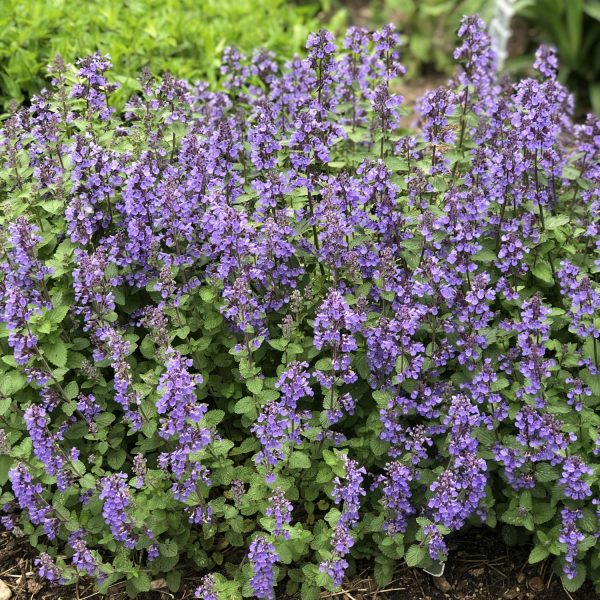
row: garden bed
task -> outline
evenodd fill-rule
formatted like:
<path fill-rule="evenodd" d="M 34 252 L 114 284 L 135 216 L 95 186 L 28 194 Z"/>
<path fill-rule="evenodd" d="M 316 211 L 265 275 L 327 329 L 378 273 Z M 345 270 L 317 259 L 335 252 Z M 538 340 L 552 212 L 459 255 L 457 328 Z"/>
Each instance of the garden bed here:
<path fill-rule="evenodd" d="M 500 543 L 493 532 L 472 530 L 451 542 L 452 554 L 447 564 L 444 577 L 435 578 L 418 569 L 410 569 L 402 561 L 392 582 L 384 588 L 379 588 L 367 571 L 344 585 L 342 590 L 333 594 L 323 592 L 321 598 L 346 600 L 591 600 L 597 597 L 591 585 L 586 585 L 576 593 L 570 594 L 564 591 L 558 578 L 552 576 L 547 563 L 532 565 L 527 564 L 528 549 L 521 547 L 509 547 Z M 33 567 L 33 560 L 36 555 L 25 539 L 21 541 L 11 534 L 5 532 L 0 535 L 0 579 L 8 584 L 13 593 L 11 600 L 59 600 L 75 598 L 89 600 L 102 597 L 94 591 L 94 584 L 90 581 L 80 583 L 77 590 L 72 587 L 56 587 L 38 576 Z M 163 580 L 158 579 L 153 582 L 160 589 L 143 595 L 144 600 L 185 600 L 192 599 L 200 578 L 191 573 L 184 580 L 181 592 L 173 594 L 162 588 Z M 127 595 L 117 583 L 109 592 L 106 600 L 127 600 Z"/>

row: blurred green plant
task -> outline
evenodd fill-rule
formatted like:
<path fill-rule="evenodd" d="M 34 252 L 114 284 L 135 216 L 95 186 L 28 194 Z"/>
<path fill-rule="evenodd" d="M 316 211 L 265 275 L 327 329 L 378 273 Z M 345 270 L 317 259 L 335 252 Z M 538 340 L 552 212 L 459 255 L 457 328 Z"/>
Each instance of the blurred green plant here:
<path fill-rule="evenodd" d="M 447 73 L 453 69 L 454 62 L 452 54 L 456 39 L 455 36 L 462 14 L 480 13 L 483 18 L 487 20 L 492 16 L 495 2 L 491 0 L 373 0 L 372 7 L 374 22 L 378 25 L 389 22 L 395 23 L 407 41 L 403 56 L 403 62 L 408 70 L 408 76 L 418 76 L 428 72 Z"/>
<path fill-rule="evenodd" d="M 561 69 L 558 77 L 576 94 L 579 106 L 585 108 L 591 106 L 595 112 L 600 113 L 600 0 L 519 0 L 515 6 L 516 12 L 532 24 L 539 33 L 539 41 L 548 42 L 557 48 Z"/>
<path fill-rule="evenodd" d="M 46 83 L 46 66 L 59 52 L 67 62 L 95 51 L 110 54 L 116 71 L 122 74 L 119 102 L 127 97 L 136 86 L 136 78 L 144 65 L 156 73 L 169 71 L 177 77 L 192 80 L 205 77 L 214 84 L 218 74 L 217 68 L 221 52 L 226 45 L 234 44 L 247 53 L 258 47 L 266 47 L 284 58 L 302 49 L 308 33 L 318 27 L 316 16 L 320 8 L 319 0 L 309 0 L 300 4 L 279 0 L 3 0 L 0 15 L 0 103 L 5 109 L 11 99 L 20 102 L 38 92 Z"/>

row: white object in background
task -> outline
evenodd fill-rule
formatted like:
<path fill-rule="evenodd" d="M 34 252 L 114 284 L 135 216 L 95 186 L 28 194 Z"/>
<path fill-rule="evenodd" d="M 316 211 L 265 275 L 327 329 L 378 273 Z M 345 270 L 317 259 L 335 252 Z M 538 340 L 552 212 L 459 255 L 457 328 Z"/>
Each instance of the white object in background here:
<path fill-rule="evenodd" d="M 495 7 L 495 13 L 490 23 L 489 30 L 491 38 L 492 46 L 497 56 L 497 68 L 501 69 L 507 57 L 507 50 L 508 42 L 511 36 L 510 23 L 515 11 L 514 10 L 515 0 L 496 0 Z"/>

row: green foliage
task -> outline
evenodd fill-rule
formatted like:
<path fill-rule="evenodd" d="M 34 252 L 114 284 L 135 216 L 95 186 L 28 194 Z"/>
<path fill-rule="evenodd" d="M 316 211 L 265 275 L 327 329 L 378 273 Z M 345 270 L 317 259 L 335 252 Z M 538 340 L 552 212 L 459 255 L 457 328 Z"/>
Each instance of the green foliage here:
<path fill-rule="evenodd" d="M 527 19 L 538 32 L 540 40 L 554 45 L 557 49 L 561 64 L 560 79 L 569 85 L 570 89 L 576 94 L 579 102 L 583 107 L 592 106 L 595 112 L 600 112 L 600 54 L 597 50 L 600 46 L 600 0 L 518 0 L 515 5 L 515 9 L 519 15 Z"/>
<path fill-rule="evenodd" d="M 494 0 L 372 0 L 373 20 L 379 25 L 391 22 L 395 23 L 403 35 L 405 43 L 402 49 L 402 59 L 408 70 L 408 78 L 433 72 L 442 74 L 449 73 L 455 68 L 452 54 L 456 40 L 455 35 L 462 14 L 480 13 L 487 18 L 492 16 Z"/>
<path fill-rule="evenodd" d="M 302 50 L 309 31 L 317 26 L 315 16 L 320 7 L 317 1 L 299 5 L 282 0 L 132 0 L 127 2 L 113 0 L 3 0 L 0 12 L 0 103 L 6 107 L 11 99 L 21 102 L 47 86 L 46 68 L 58 52 L 67 63 L 96 51 L 110 54 L 122 88 L 114 102 L 121 103 L 137 88 L 137 79 L 143 67 L 147 67 L 155 74 L 168 72 L 191 81 L 206 79 L 213 84 L 218 78 L 219 57 L 226 45 L 236 44 L 243 52 L 252 52 L 255 48 L 264 47 L 284 58 Z"/>

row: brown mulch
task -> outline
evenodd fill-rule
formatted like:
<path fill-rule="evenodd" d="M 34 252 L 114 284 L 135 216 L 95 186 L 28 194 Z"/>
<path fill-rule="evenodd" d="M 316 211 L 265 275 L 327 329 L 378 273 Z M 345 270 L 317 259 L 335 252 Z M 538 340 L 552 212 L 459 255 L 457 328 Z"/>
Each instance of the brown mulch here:
<path fill-rule="evenodd" d="M 566 593 L 548 562 L 527 565 L 528 548 L 510 548 L 500 543 L 493 531 L 473 530 L 451 541 L 450 556 L 443 577 L 435 578 L 418 569 L 410 569 L 400 564 L 393 580 L 386 588 L 379 588 L 366 571 L 345 584 L 343 590 L 332 594 L 324 592 L 321 598 L 335 600 L 593 600 L 600 597 L 589 583 L 575 594 Z M 0 535 L 0 578 L 12 591 L 11 600 L 100 600 L 101 595 L 94 592 L 93 583 L 83 581 L 77 586 L 54 586 L 37 577 L 33 565 L 34 551 L 29 547 L 26 539 L 19 539 L 5 532 Z M 153 582 L 156 591 L 140 595 L 145 600 L 190 600 L 198 583 L 198 576 L 184 577 L 182 590 L 176 594 L 169 592 L 160 578 Z M 122 585 L 117 584 L 110 589 L 107 600 L 125 600 L 127 596 Z"/>

